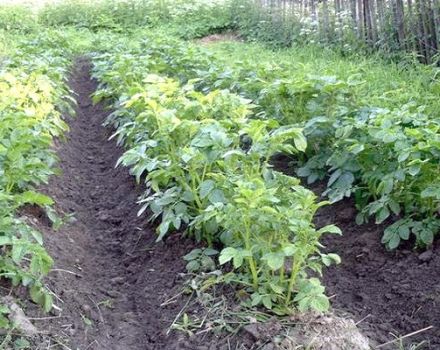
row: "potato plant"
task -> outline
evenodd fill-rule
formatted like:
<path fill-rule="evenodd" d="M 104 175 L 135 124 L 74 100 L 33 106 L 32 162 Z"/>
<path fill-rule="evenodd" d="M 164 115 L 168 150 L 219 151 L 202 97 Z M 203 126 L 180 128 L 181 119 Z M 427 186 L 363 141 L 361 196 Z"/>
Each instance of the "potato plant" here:
<path fill-rule="evenodd" d="M 319 273 L 323 264 L 340 261 L 336 255 L 320 253 L 319 237 L 326 232 L 341 233 L 334 225 L 316 231 L 312 221 L 315 212 L 323 203 L 317 203 L 313 193 L 300 186 L 298 180 L 274 171 L 269 162 L 272 156 L 280 152 L 299 154 L 306 149 L 306 141 L 300 128 L 290 125 L 281 126 L 276 119 L 255 119 L 254 110 L 259 108 L 248 100 L 226 90 L 212 90 L 206 93 L 198 91 L 192 81 L 183 85 L 178 81 L 161 74 L 164 67 L 150 56 L 151 64 L 135 54 L 116 55 L 108 61 L 106 55 L 95 57 L 94 76 L 101 81 L 101 89 L 95 94 L 95 101 L 105 97 L 114 99 L 115 110 L 107 121 L 116 127 L 115 137 L 128 148 L 118 162 L 130 167 L 137 180 L 145 182 L 147 189 L 141 200 L 140 214 L 149 209 L 153 219 L 159 219 L 158 241 L 174 230 L 183 230 L 209 245 L 223 243 L 219 258 L 221 264 L 231 263 L 233 280 L 249 292 L 251 305 L 262 305 L 279 313 L 286 313 L 295 305 L 302 309 L 327 310 L 329 304 L 319 280 L 308 275 L 312 269 Z M 136 72 L 121 85 L 119 76 L 118 72 L 126 70 Z M 201 266 L 197 259 L 203 259 L 202 253 L 188 260 L 195 261 L 190 266 Z M 136 68 L 137 62 L 143 69 Z"/>
<path fill-rule="evenodd" d="M 184 84 L 191 80 L 197 90 L 206 93 L 212 90 L 226 89 L 253 101 L 256 106 L 255 114 L 260 118 L 276 119 L 282 124 L 300 123 L 318 115 L 333 116 L 341 115 L 354 108 L 354 102 L 351 90 L 360 83 L 355 79 L 345 81 L 338 79 L 334 76 L 302 75 L 292 77 L 288 69 L 280 65 L 247 61 L 240 61 L 230 64 L 215 56 L 208 50 L 163 34 L 158 34 L 154 36 L 147 35 L 131 52 L 126 52 L 124 47 L 116 48 L 114 54 L 106 53 L 102 56 L 111 61 L 114 68 L 108 75 L 118 74 L 123 79 L 140 79 L 143 73 L 143 69 L 150 69 L 156 73 L 173 77 Z M 130 60 L 133 53 L 138 57 L 138 61 Z M 105 83 L 106 79 L 104 74 L 101 81 Z M 119 58 L 113 63 L 115 57 Z"/>
<path fill-rule="evenodd" d="M 140 52 L 148 51 L 151 59 L 143 61 L 143 65 L 155 71 L 172 76 L 184 83 L 191 80 L 196 90 L 206 93 L 220 89 L 226 89 L 251 100 L 255 104 L 253 118 L 262 119 L 275 119 L 282 125 L 293 123 L 304 128 L 309 145 L 305 154 L 299 154 L 297 159 L 298 175 L 306 178 L 309 184 L 327 178 L 327 189 L 324 193 L 332 203 L 345 197 L 354 196 L 359 213 L 356 219 L 357 223 L 364 223 L 372 216 L 377 224 L 389 222 L 382 240 L 389 249 L 394 249 L 404 240 L 414 237 L 418 246 L 429 246 L 439 230 L 439 201 L 436 192 L 438 185 L 434 174 L 438 171 L 438 154 L 436 142 L 438 138 L 438 120 L 424 113 L 424 107 L 416 105 L 412 102 L 395 109 L 372 107 L 361 107 L 351 91 L 362 83 L 361 76 L 354 76 L 345 81 L 329 76 L 300 75 L 292 78 L 282 66 L 241 61 L 230 64 L 210 54 L 208 50 L 194 47 L 176 40 L 169 41 L 165 38 L 148 39 L 136 49 Z M 135 63 L 130 68 L 136 73 L 140 66 Z M 153 46 L 149 52 L 147 46 Z"/>
<path fill-rule="evenodd" d="M 70 110 L 68 91 L 63 80 L 67 62 L 64 58 L 51 57 L 46 51 L 43 58 L 40 53 L 32 52 L 32 45 L 22 43 L 30 49 L 26 51 L 18 51 L 7 60 L 0 68 L 0 247 L 1 251 L 0 262 L 0 273 L 2 277 L 10 279 L 14 286 L 22 285 L 28 288 L 33 301 L 39 304 L 48 312 L 52 306 L 52 296 L 44 287 L 42 279 L 49 271 L 53 262 L 43 246 L 42 234 L 19 217 L 19 209 L 26 205 L 37 205 L 47 210 L 50 218 L 57 221 L 50 206 L 54 203 L 50 198 L 36 191 L 37 186 L 46 182 L 53 173 L 57 157 L 51 148 L 54 137 L 61 137 L 68 127 L 61 117 L 61 112 Z M 5 328 L 9 326 L 6 317 L 0 316 L 0 327 Z M 50 69 L 50 63 L 59 63 L 59 68 Z M 37 50 L 44 51 L 43 47 Z"/>
<path fill-rule="evenodd" d="M 322 176 L 321 170 L 328 167 L 330 172 L 327 193 L 333 202 L 354 194 L 359 211 L 356 221 L 363 224 L 372 215 L 378 225 L 393 217 L 398 219 L 386 228 L 382 241 L 391 249 L 396 248 L 402 240 L 409 240 L 411 232 L 419 245 L 426 246 L 431 244 L 440 227 L 439 211 L 440 207 L 439 185 L 438 178 L 440 160 L 439 155 L 440 125 L 439 121 L 428 117 L 421 109 L 409 104 L 397 110 L 379 109 L 365 109 L 336 120 L 311 120 L 305 132 L 318 149 L 326 147 L 329 142 L 333 145 L 323 158 L 319 151 L 299 171 L 300 175 L 308 177 L 312 181 Z"/>

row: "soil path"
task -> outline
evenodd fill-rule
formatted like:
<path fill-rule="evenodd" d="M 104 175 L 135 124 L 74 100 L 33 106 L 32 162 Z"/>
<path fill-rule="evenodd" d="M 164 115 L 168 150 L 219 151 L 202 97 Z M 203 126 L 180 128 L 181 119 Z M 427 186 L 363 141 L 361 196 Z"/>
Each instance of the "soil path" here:
<path fill-rule="evenodd" d="M 90 96 L 96 88 L 96 83 L 89 78 L 90 65 L 86 59 L 79 59 L 76 64 L 70 85 L 77 95 L 76 117 L 70 121 L 71 129 L 66 141 L 59 144 L 58 152 L 62 174 L 53 178 L 45 191 L 56 200 L 59 212 L 74 213 L 76 221 L 66 226 L 56 233 L 46 227 L 46 245 L 55 262 L 55 270 L 49 276 L 48 285 L 58 297 L 56 304 L 63 309 L 58 319 L 35 321 L 37 328 L 47 330 L 51 338 L 73 349 L 140 350 L 172 348 L 166 331 L 186 300 L 181 299 L 164 307 L 160 305 L 179 291 L 178 273 L 183 270 L 181 256 L 191 248 L 184 241 L 177 244 L 170 243 L 154 244 L 156 235 L 145 223 L 145 219 L 137 217 L 137 198 L 140 191 L 125 168 L 115 168 L 115 164 L 122 152 L 113 141 L 108 141 L 111 132 L 103 127 L 102 123 L 108 113 L 102 105 L 93 106 Z"/>

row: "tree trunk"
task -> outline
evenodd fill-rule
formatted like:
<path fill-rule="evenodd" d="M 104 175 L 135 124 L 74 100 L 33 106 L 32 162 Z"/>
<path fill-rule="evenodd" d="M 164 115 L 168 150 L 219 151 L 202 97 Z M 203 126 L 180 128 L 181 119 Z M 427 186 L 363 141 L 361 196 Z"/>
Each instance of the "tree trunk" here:
<path fill-rule="evenodd" d="M 322 33 L 321 33 L 323 38 L 324 36 L 325 41 L 329 41 L 331 38 L 329 22 L 329 15 L 328 0 L 322 0 L 323 4 L 322 9 Z"/>
<path fill-rule="evenodd" d="M 383 0 L 377 0 L 377 7 L 378 15 L 379 29 L 381 32 L 385 30 L 385 16 L 384 5 Z"/>
<path fill-rule="evenodd" d="M 427 63 L 428 61 L 429 53 L 429 49 L 427 45 L 426 24 L 425 26 L 424 19 L 424 10 L 423 12 L 424 7 L 422 3 L 423 0 L 417 0 L 416 5 L 417 5 L 418 19 L 418 39 L 419 51 L 422 58 L 423 63 Z"/>
<path fill-rule="evenodd" d="M 377 43 L 378 39 L 377 19 L 376 11 L 375 0 L 370 0 L 370 12 L 369 10 L 370 16 L 371 26 L 372 34 L 372 38 L 374 46 Z"/>
<path fill-rule="evenodd" d="M 317 21 L 317 16 L 316 5 L 315 0 L 311 0 L 311 7 L 312 17 L 312 21 L 315 22 Z"/>
<path fill-rule="evenodd" d="M 394 25 L 397 35 L 397 41 L 400 49 L 405 49 L 405 37 L 404 16 L 403 4 L 402 0 L 394 0 L 393 3 L 394 21 Z"/>
<path fill-rule="evenodd" d="M 354 24 L 356 24 L 356 17 L 357 19 L 356 12 L 357 14 L 356 9 L 356 0 L 350 0 L 350 6 L 351 16 Z"/>
<path fill-rule="evenodd" d="M 440 0 L 433 0 L 433 9 L 435 21 L 435 23 L 437 31 L 437 35 L 439 35 L 440 33 Z"/>
<path fill-rule="evenodd" d="M 433 8 L 434 6 L 433 1 L 429 0 L 427 0 L 427 11 L 429 34 L 431 54 L 433 56 L 437 54 L 438 48 L 437 35 L 435 21 L 435 17 Z"/>
<path fill-rule="evenodd" d="M 366 37 L 367 43 L 371 47 L 374 41 L 373 38 L 372 27 L 371 12 L 370 14 L 371 9 L 370 0 L 363 0 L 363 19 Z"/>
<path fill-rule="evenodd" d="M 363 16 L 363 0 L 358 0 L 357 5 L 357 10 L 358 14 L 357 19 L 357 23 L 359 35 L 359 38 L 363 40 L 365 39 L 364 35 Z"/>

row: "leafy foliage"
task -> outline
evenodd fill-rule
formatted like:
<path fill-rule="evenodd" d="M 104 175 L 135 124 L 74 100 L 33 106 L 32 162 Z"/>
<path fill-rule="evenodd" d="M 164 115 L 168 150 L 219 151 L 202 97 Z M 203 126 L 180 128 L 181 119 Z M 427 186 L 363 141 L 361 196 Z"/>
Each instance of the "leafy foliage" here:
<path fill-rule="evenodd" d="M 300 175 L 308 177 L 310 182 L 322 177 L 324 167 L 330 170 L 327 193 L 333 202 L 354 194 L 359 211 L 357 218 L 358 224 L 367 221 L 369 216 L 373 216 L 377 225 L 394 216 L 400 219 L 386 229 L 382 241 L 391 249 L 397 248 L 401 240 L 408 240 L 412 231 L 419 245 L 425 246 L 432 244 L 434 236 L 439 231 L 440 223 L 438 216 L 440 205 L 438 193 L 439 184 L 437 179 L 439 160 L 440 125 L 438 120 L 431 119 L 423 113 L 423 109 L 410 104 L 395 110 L 379 109 L 365 109 L 336 120 L 321 118 L 312 119 L 307 126 L 306 133 L 318 152 L 298 171 Z"/>
<path fill-rule="evenodd" d="M 0 29 L 14 32 L 25 33 L 29 33 L 36 29 L 37 25 L 37 21 L 31 10 L 22 6 L 17 6 L 10 5 L 6 6 L 0 6 Z"/>
<path fill-rule="evenodd" d="M 133 30 L 139 26 L 149 27 L 161 25 L 171 26 L 174 34 L 186 39 L 192 39 L 229 28 L 232 24 L 231 13 L 226 5 L 227 1 L 175 0 L 164 0 L 160 1 L 152 0 L 99 0 L 92 3 L 79 0 L 71 0 L 49 5 L 39 12 L 39 21 L 43 24 L 49 26 L 74 26 L 80 28 L 87 28 L 96 32 L 104 30 L 110 30 L 120 32 L 127 30 Z M 197 20 L 193 20 L 196 15 Z"/>
<path fill-rule="evenodd" d="M 343 81 L 333 76 L 319 76 L 300 73 L 295 79 L 281 66 L 263 63 L 241 62 L 230 65 L 205 50 L 175 40 L 170 41 L 163 37 L 147 39 L 133 51 L 142 53 L 143 64 L 127 59 L 119 61 L 123 68 L 115 66 L 121 75 L 130 70 L 130 79 L 140 79 L 144 68 L 171 75 L 184 83 L 191 81 L 195 89 L 206 94 L 221 89 L 227 89 L 254 102 L 252 119 L 267 120 L 276 119 L 280 125 L 295 123 L 299 127 L 304 127 L 304 134 L 309 142 L 306 154 L 297 154 L 298 175 L 307 178 L 308 184 L 328 178 L 325 194 L 333 202 L 354 195 L 359 212 L 357 223 L 364 223 L 373 215 L 377 224 L 396 221 L 397 226 L 410 219 L 409 230 L 419 246 L 430 245 L 438 231 L 438 221 L 439 203 L 435 193 L 438 184 L 435 178 L 438 162 L 437 140 L 439 136 L 438 120 L 425 112 L 425 108 L 412 101 L 397 108 L 363 107 L 353 91 L 363 84 L 360 75 L 354 75 Z M 398 235 L 392 227 L 385 231 L 383 242 L 391 249 L 396 248 L 402 240 L 408 240 L 412 235 Z"/>
<path fill-rule="evenodd" d="M 53 168 L 57 160 L 55 153 L 51 148 L 53 139 L 62 136 L 68 127 L 61 117 L 61 112 L 70 111 L 69 92 L 64 83 L 64 77 L 68 60 L 64 58 L 53 58 L 47 51 L 45 56 L 33 51 L 29 42 L 23 42 L 23 47 L 18 43 L 18 48 L 0 68 L 0 247 L 1 251 L 0 262 L 0 272 L 3 277 L 10 279 L 14 286 L 22 285 L 28 288 L 33 301 L 39 304 L 48 312 L 52 306 L 52 296 L 44 287 L 42 279 L 49 271 L 53 262 L 44 248 L 42 235 L 18 216 L 20 208 L 26 205 L 38 205 L 48 210 L 49 217 L 54 218 L 53 211 L 50 207 L 53 203 L 52 199 L 34 190 L 38 185 L 46 182 L 54 172 Z M 59 68 L 50 68 L 50 63 L 57 63 Z M 45 51 L 44 47 L 39 47 L 36 51 Z"/>
<path fill-rule="evenodd" d="M 438 69 L 410 65 L 407 60 L 400 64 L 388 64 L 352 54 L 357 38 L 348 35 L 342 39 L 352 44 L 333 43 L 348 57 L 344 58 L 321 46 L 303 46 L 302 41 L 319 42 L 314 24 L 287 20 L 280 26 L 273 15 L 262 13 L 245 1 L 111 1 L 88 2 L 80 1 L 64 2 L 45 8 L 36 15 L 21 7 L 0 7 L 0 243 L 2 251 L 0 269 L 13 283 L 28 286 L 34 300 L 49 310 L 51 299 L 40 282 L 53 263 L 42 246 L 42 236 L 17 216 L 18 209 L 25 204 L 37 204 L 49 210 L 52 201 L 35 190 L 37 185 L 48 180 L 57 159 L 50 148 L 53 138 L 61 136 L 66 129 L 59 112 L 71 112 L 69 92 L 64 83 L 71 51 L 102 51 L 94 59 L 94 75 L 101 83 L 94 100 L 109 99 L 115 108 L 107 123 L 117 129 L 114 137 L 128 149 L 119 162 L 129 167 L 137 180 L 146 182 L 147 190 L 142 198 L 140 214 L 147 210 L 158 223 L 158 240 L 177 230 L 182 230 L 211 246 L 222 247 L 218 252 L 209 247 L 192 252 L 185 257 L 191 272 L 212 271 L 217 262 L 231 269 L 224 280 L 242 285 L 250 305 L 262 305 L 282 314 L 292 307 L 324 310 L 329 306 L 318 278 L 322 267 L 340 261 L 336 255 L 321 253 L 320 237 L 327 233 L 340 234 L 334 226 L 315 229 L 312 217 L 320 206 L 312 192 L 299 185 L 299 181 L 275 171 L 270 164 L 271 156 L 281 152 L 293 156 L 298 175 L 310 182 L 327 179 L 326 196 L 333 202 L 352 195 L 359 210 L 358 224 L 372 219 L 387 225 L 382 240 L 390 250 L 413 237 L 420 246 L 431 245 L 440 227 L 438 181 L 436 176 L 439 170 Z M 289 50 L 271 51 L 261 45 L 222 43 L 205 48 L 177 38 L 192 39 L 231 28 L 239 29 L 245 38 L 279 46 L 300 45 Z M 9 311 L 0 308 L 1 316 Z"/>
<path fill-rule="evenodd" d="M 182 48 L 169 45 L 165 48 L 154 43 L 148 52 L 105 54 L 95 58 L 94 76 L 102 83 L 95 96 L 95 101 L 108 97 L 115 101 L 115 110 L 106 121 L 117 128 L 115 137 L 128 148 L 118 163 L 131 167 L 131 171 L 138 181 L 144 181 L 148 189 L 140 201 L 142 205 L 140 214 L 149 209 L 153 219 L 159 219 L 158 240 L 162 239 L 172 231 L 185 228 L 188 233 L 211 245 L 221 242 L 224 246 L 218 259 L 221 264 L 231 263 L 230 279 L 241 284 L 251 292 L 250 304 L 264 306 L 280 313 L 287 312 L 295 302 L 303 309 L 312 308 L 323 310 L 328 309 L 328 302 L 319 281 L 309 276 L 309 269 L 320 272 L 322 265 L 331 262 L 334 255 L 325 255 L 320 252 L 319 238 L 326 232 L 341 233 L 338 229 L 330 226 L 317 231 L 312 222 L 315 211 L 324 203 L 317 204 L 314 194 L 299 185 L 299 181 L 273 170 L 269 162 L 273 155 L 280 152 L 298 154 L 306 150 L 306 142 L 301 129 L 291 125 L 280 126 L 278 120 L 267 118 L 255 118 L 254 110 L 260 108 L 242 97 L 227 90 L 211 89 L 202 93 L 188 77 L 202 67 L 204 62 L 184 57 L 176 59 L 166 50 L 176 52 Z M 187 256 L 189 270 L 206 269 L 208 259 L 202 250 Z M 188 81 L 184 85 L 168 76 L 173 75 L 183 74 L 182 81 Z"/>

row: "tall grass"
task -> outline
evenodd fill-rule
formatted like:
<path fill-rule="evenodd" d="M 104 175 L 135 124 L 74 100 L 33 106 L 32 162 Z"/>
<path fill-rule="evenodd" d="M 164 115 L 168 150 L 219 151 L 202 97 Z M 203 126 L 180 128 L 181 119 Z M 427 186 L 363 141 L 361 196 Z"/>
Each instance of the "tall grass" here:
<path fill-rule="evenodd" d="M 20 32 L 25 33 L 29 33 L 36 30 L 37 24 L 36 16 L 29 7 L 24 6 L 20 5 L 4 5 L 0 7 L 0 30 Z"/>
<path fill-rule="evenodd" d="M 180 29 L 175 31 L 185 38 L 190 38 L 208 34 L 214 28 L 223 29 L 231 24 L 229 6 L 223 6 L 224 0 L 210 1 L 196 0 L 98 0 L 93 2 L 82 0 L 68 0 L 47 6 L 39 12 L 39 20 L 41 24 L 48 26 L 72 25 L 78 27 L 85 27 L 93 30 L 110 29 L 122 32 L 140 27 L 152 27 L 161 24 Z"/>
<path fill-rule="evenodd" d="M 358 101 L 364 105 L 396 108 L 410 102 L 426 106 L 426 112 L 434 117 L 438 117 L 440 106 L 440 69 L 434 66 L 424 65 L 417 62 L 408 60 L 396 62 L 382 58 L 379 54 L 369 55 L 355 54 L 343 55 L 331 48 L 325 48 L 312 44 L 295 45 L 290 48 L 278 49 L 272 49 L 260 43 L 222 42 L 210 44 L 210 48 L 214 50 L 218 58 L 228 62 L 247 61 L 262 64 L 271 64 L 282 67 L 283 72 L 298 77 L 307 75 L 326 76 L 334 76 L 343 80 L 355 80 L 361 83 L 352 88 Z"/>

